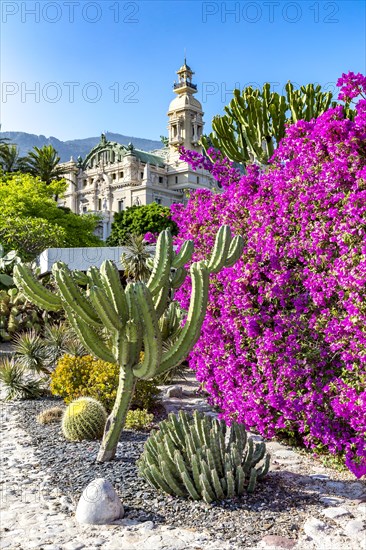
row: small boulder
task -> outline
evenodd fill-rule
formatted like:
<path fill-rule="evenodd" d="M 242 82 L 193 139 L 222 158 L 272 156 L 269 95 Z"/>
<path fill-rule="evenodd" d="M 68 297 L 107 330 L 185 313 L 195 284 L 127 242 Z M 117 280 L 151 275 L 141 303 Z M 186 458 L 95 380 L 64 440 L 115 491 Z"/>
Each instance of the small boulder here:
<path fill-rule="evenodd" d="M 166 390 L 166 394 L 164 395 L 168 398 L 182 398 L 183 396 L 183 390 L 182 386 L 177 385 L 173 385 Z"/>
<path fill-rule="evenodd" d="M 110 482 L 104 478 L 97 478 L 90 483 L 84 490 L 80 498 L 76 511 L 76 519 L 79 523 L 86 524 L 109 524 L 118 519 L 122 518 L 124 514 L 124 508 L 115 490 Z"/>

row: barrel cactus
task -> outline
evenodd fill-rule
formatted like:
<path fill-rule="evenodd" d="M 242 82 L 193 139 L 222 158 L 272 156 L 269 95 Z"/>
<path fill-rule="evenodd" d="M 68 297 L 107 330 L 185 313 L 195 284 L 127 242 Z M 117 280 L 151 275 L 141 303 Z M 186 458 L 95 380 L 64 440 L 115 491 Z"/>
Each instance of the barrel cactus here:
<path fill-rule="evenodd" d="M 93 440 L 101 438 L 103 434 L 104 428 L 107 418 L 107 413 L 103 405 L 98 401 L 92 398 L 82 397 L 70 403 L 65 412 L 62 421 L 62 430 L 65 438 L 74 441 L 89 440 Z"/>
<path fill-rule="evenodd" d="M 178 415 L 171 413 L 166 420 L 159 424 L 160 431 L 150 436 L 145 444 L 144 451 L 138 462 L 139 473 L 150 485 L 169 494 L 184 497 L 190 497 L 195 500 L 203 499 L 206 503 L 242 495 L 244 491 L 253 492 L 257 481 L 263 478 L 269 470 L 270 456 L 266 451 L 265 442 L 256 443 L 248 437 L 243 425 L 234 423 L 228 428 L 224 422 L 195 411 L 192 416 L 181 410 Z"/>

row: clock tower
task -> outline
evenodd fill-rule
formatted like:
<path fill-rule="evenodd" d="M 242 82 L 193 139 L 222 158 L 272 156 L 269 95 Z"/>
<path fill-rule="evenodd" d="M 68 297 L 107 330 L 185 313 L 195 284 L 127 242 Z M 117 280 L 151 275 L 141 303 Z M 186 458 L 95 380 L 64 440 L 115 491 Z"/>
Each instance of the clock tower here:
<path fill-rule="evenodd" d="M 194 96 L 197 92 L 197 85 L 192 82 L 192 77 L 194 73 L 184 60 L 183 66 L 177 71 L 178 81 L 174 82 L 173 91 L 177 96 L 170 104 L 168 114 L 169 146 L 171 157 L 178 156 L 177 147 L 182 146 L 188 149 L 199 152 L 203 151 L 198 141 L 201 139 L 203 128 L 203 113 L 201 104 Z"/>

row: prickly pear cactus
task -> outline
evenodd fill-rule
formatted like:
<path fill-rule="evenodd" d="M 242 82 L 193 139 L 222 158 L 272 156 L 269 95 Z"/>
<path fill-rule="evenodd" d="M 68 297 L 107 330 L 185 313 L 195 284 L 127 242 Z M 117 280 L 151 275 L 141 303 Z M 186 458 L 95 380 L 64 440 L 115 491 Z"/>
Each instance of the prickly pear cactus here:
<path fill-rule="evenodd" d="M 62 421 L 62 432 L 66 438 L 73 441 L 94 440 L 101 438 L 103 434 L 104 428 L 107 418 L 107 413 L 103 405 L 98 401 L 92 398 L 82 397 L 70 403 L 65 412 Z"/>
<path fill-rule="evenodd" d="M 245 491 L 253 493 L 257 481 L 262 479 L 268 472 L 270 464 L 270 456 L 266 451 L 265 442 L 255 443 L 249 438 L 243 426 L 235 423 L 229 428 L 223 422 L 195 411 L 192 416 L 181 410 L 178 416 L 171 413 L 167 419 L 159 424 L 160 431 L 151 435 L 145 444 L 144 452 L 138 462 L 139 474 L 152 486 L 169 494 L 210 502 L 242 495 Z"/>
<path fill-rule="evenodd" d="M 40 330 L 43 323 L 42 314 L 34 305 L 30 303 L 22 293 L 16 288 L 12 288 L 8 290 L 0 290 L 0 340 L 9 341 L 16 332 L 28 329 L 32 329 L 36 331 Z"/>

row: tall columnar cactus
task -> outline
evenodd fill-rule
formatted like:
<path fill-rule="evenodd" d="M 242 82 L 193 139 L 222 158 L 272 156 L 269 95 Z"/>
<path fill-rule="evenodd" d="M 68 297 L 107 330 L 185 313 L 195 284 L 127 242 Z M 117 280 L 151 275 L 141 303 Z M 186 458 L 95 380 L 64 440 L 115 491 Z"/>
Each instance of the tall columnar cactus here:
<path fill-rule="evenodd" d="M 216 273 L 225 266 L 232 266 L 240 257 L 243 247 L 243 237 L 235 236 L 232 240 L 229 226 L 222 226 L 217 233 L 213 251 L 208 259 L 192 263 L 190 270 L 192 286 L 189 310 L 183 327 L 177 322 L 175 333 L 170 335 L 170 345 L 167 350 L 163 344 L 163 335 L 166 323 L 159 321 L 169 307 L 169 291 L 182 285 L 185 279 L 184 266 L 191 260 L 194 247 L 192 241 L 185 241 L 177 255 L 173 250 L 172 237 L 168 229 L 164 231 L 158 237 L 151 276 L 147 282 L 134 282 L 122 287 L 117 266 L 111 261 L 104 262 L 99 270 L 92 266 L 87 273 L 88 285 L 86 291 L 79 287 L 72 273 L 65 264 L 59 262 L 52 267 L 58 293 L 53 293 L 38 282 L 27 267 L 23 265 L 16 266 L 14 273 L 15 282 L 27 297 L 40 307 L 49 310 L 58 310 L 63 308 L 71 324 L 85 347 L 94 355 L 105 361 L 117 363 L 120 367 L 120 377 L 115 404 L 106 424 L 98 459 L 102 462 L 113 458 L 131 401 L 137 379 L 149 379 L 166 372 L 181 363 L 198 339 L 206 311 L 210 273 Z M 141 350 L 143 359 L 139 361 Z"/>
<path fill-rule="evenodd" d="M 139 473 L 151 485 L 170 494 L 185 497 L 190 497 L 195 500 L 202 499 L 208 502 L 242 495 L 244 491 L 253 492 L 257 481 L 263 478 L 269 470 L 270 456 L 266 451 L 265 442 L 255 443 L 248 437 L 243 425 L 234 424 L 229 429 L 224 423 L 196 411 L 192 416 L 180 410 L 178 417 L 171 413 L 167 419 L 159 424 L 160 431 L 151 435 L 145 444 L 144 451 L 138 462 Z"/>
<path fill-rule="evenodd" d="M 295 90 L 293 85 L 289 81 L 286 86 L 286 96 L 270 90 L 270 83 L 264 84 L 262 90 L 247 87 L 241 92 L 237 89 L 233 90 L 234 96 L 229 105 L 225 107 L 226 115 L 214 117 L 212 124 L 213 131 L 208 138 L 201 139 L 206 150 L 209 144 L 218 149 L 231 160 L 245 164 L 256 162 L 263 164 L 267 164 L 279 142 L 285 136 L 285 123 L 294 123 L 301 119 L 309 121 L 313 118 L 316 118 L 330 107 L 336 105 L 332 100 L 332 92 L 321 92 L 321 86 L 307 85 Z M 348 108 L 347 113 L 351 115 Z"/>

